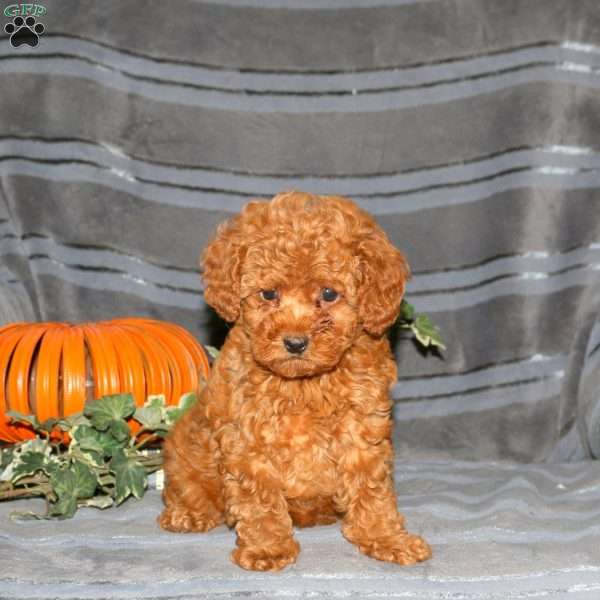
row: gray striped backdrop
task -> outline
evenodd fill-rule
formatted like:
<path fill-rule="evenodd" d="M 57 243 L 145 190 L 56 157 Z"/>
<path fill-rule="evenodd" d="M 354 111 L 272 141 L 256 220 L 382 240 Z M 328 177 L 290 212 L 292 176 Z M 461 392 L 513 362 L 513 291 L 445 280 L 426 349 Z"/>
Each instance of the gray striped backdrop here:
<path fill-rule="evenodd" d="M 449 348 L 443 357 L 422 357 L 409 339 L 393 338 L 403 378 L 395 388 L 398 454 L 401 458 L 540 461 L 577 460 L 600 452 L 600 9 L 597 0 L 234 0 L 210 3 L 202 1 L 46 0 L 45 31 L 37 48 L 13 48 L 3 32 L 0 46 L 0 322 L 27 319 L 83 321 L 142 314 L 183 324 L 204 342 L 220 343 L 223 327 L 203 303 L 196 258 L 215 226 L 254 196 L 268 197 L 288 188 L 347 195 L 375 214 L 394 242 L 406 252 L 414 272 L 407 299 L 439 323 Z"/>

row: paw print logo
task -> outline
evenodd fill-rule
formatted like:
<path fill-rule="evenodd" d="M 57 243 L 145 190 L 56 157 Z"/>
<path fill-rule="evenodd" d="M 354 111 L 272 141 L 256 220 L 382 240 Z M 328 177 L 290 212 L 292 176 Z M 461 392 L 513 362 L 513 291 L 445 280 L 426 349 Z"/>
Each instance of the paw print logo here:
<path fill-rule="evenodd" d="M 16 16 L 11 23 L 7 23 L 4 28 L 5 32 L 10 35 L 10 42 L 13 47 L 18 47 L 24 44 L 34 47 L 38 45 L 39 41 L 39 36 L 46 30 L 42 23 L 36 21 L 35 17 L 29 16 L 24 19 L 20 16 Z"/>

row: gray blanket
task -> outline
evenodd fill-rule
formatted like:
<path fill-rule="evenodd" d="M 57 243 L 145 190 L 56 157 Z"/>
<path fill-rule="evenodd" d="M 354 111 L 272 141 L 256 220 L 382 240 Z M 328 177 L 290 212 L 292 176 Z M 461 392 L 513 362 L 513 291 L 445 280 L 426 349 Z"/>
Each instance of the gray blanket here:
<path fill-rule="evenodd" d="M 118 511 L 85 515 L 73 524 L 16 526 L 0 519 L 0 534 L 9 542 L 0 559 L 0 597 L 54 597 L 64 583 L 72 597 L 190 596 L 206 589 L 225 594 L 270 590 L 268 594 L 364 595 L 372 581 L 372 594 L 424 597 L 504 597 L 543 590 L 571 597 L 600 597 L 594 484 L 600 445 L 600 13 L 597 0 L 190 0 L 134 2 L 130 0 L 47 0 L 36 18 L 45 32 L 19 32 L 13 5 L 7 5 L 0 36 L 0 324 L 20 320 L 97 320 L 133 314 L 179 322 L 205 343 L 220 344 L 227 329 L 203 302 L 197 258 L 215 226 L 253 197 L 268 197 L 288 188 L 347 195 L 372 212 L 408 258 L 414 272 L 406 298 L 440 325 L 449 349 L 440 356 L 423 356 L 407 336 L 391 336 L 402 379 L 394 389 L 397 457 L 409 479 L 399 481 L 411 520 L 438 548 L 433 562 L 406 571 L 366 560 L 341 542 L 335 526 L 300 534 L 305 550 L 298 566 L 278 576 L 249 575 L 230 567 L 225 556 L 232 534 L 222 531 L 203 539 L 172 537 L 154 530 L 157 495 Z M 131 578 L 115 569 L 114 548 L 137 573 Z M 57 556 L 70 558 L 63 569 L 50 570 Z M 24 33 L 39 40 L 34 48 L 22 42 Z M 122 537 L 124 524 L 134 532 Z"/>
<path fill-rule="evenodd" d="M 339 524 L 295 531 L 302 550 L 297 563 L 276 574 L 243 571 L 227 558 L 235 543 L 235 533 L 223 526 L 205 534 L 172 534 L 160 530 L 154 520 L 162 508 L 159 493 L 150 490 L 141 502 L 132 501 L 105 513 L 90 509 L 80 511 L 73 520 L 62 522 L 13 524 L 5 518 L 12 506 L 0 504 L 0 563 L 2 578 L 0 597 L 8 599 L 60 599 L 107 598 L 118 600 L 136 598 L 157 599 L 254 598 L 258 599 L 311 598 L 388 599 L 417 598 L 421 600 L 469 599 L 498 600 L 542 597 L 594 600 L 600 596 L 600 465 L 597 461 L 543 466 L 454 461 L 430 463 L 398 463 L 396 473 L 399 503 L 412 529 L 424 535 L 433 544 L 434 558 L 415 567 L 402 567 L 367 558 L 341 536 Z M 35 502 L 21 502 L 18 509 L 31 507 Z"/>

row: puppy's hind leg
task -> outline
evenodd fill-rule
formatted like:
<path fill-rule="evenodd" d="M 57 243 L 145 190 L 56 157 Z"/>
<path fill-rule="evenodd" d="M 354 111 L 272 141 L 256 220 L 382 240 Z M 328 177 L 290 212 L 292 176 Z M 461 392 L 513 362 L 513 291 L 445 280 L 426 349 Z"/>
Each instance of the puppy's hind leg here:
<path fill-rule="evenodd" d="M 205 532 L 224 522 L 224 505 L 222 481 L 217 469 L 215 458 L 215 452 L 208 429 L 195 428 L 192 420 L 182 419 L 188 423 L 179 422 L 164 444 L 166 485 L 163 494 L 165 508 L 158 519 L 159 527 L 174 532 Z"/>

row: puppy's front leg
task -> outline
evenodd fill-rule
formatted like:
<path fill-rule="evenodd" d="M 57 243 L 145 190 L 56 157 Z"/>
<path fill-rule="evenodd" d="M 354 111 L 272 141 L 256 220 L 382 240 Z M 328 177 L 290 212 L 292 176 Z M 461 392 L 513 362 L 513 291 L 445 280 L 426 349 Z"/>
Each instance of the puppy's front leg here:
<path fill-rule="evenodd" d="M 404 529 L 404 519 L 398 511 L 391 473 L 391 445 L 388 440 L 384 440 L 376 446 L 366 443 L 359 447 L 355 446 L 345 454 L 340 464 L 342 471 L 342 492 L 339 500 L 346 510 L 342 529 L 343 535 L 364 553 L 376 559 L 407 565 L 425 560 L 431 556 L 431 551 L 428 545 L 421 537 L 410 534 Z"/>
<path fill-rule="evenodd" d="M 299 551 L 299 545 L 293 538 L 292 522 L 284 496 L 281 478 L 269 459 L 259 450 L 241 442 L 240 435 L 231 430 L 225 443 L 223 467 L 226 503 L 226 519 L 230 526 L 235 525 L 237 536 L 237 547 L 231 554 L 232 560 L 241 567 L 251 570 L 278 570 L 295 561 Z"/>

